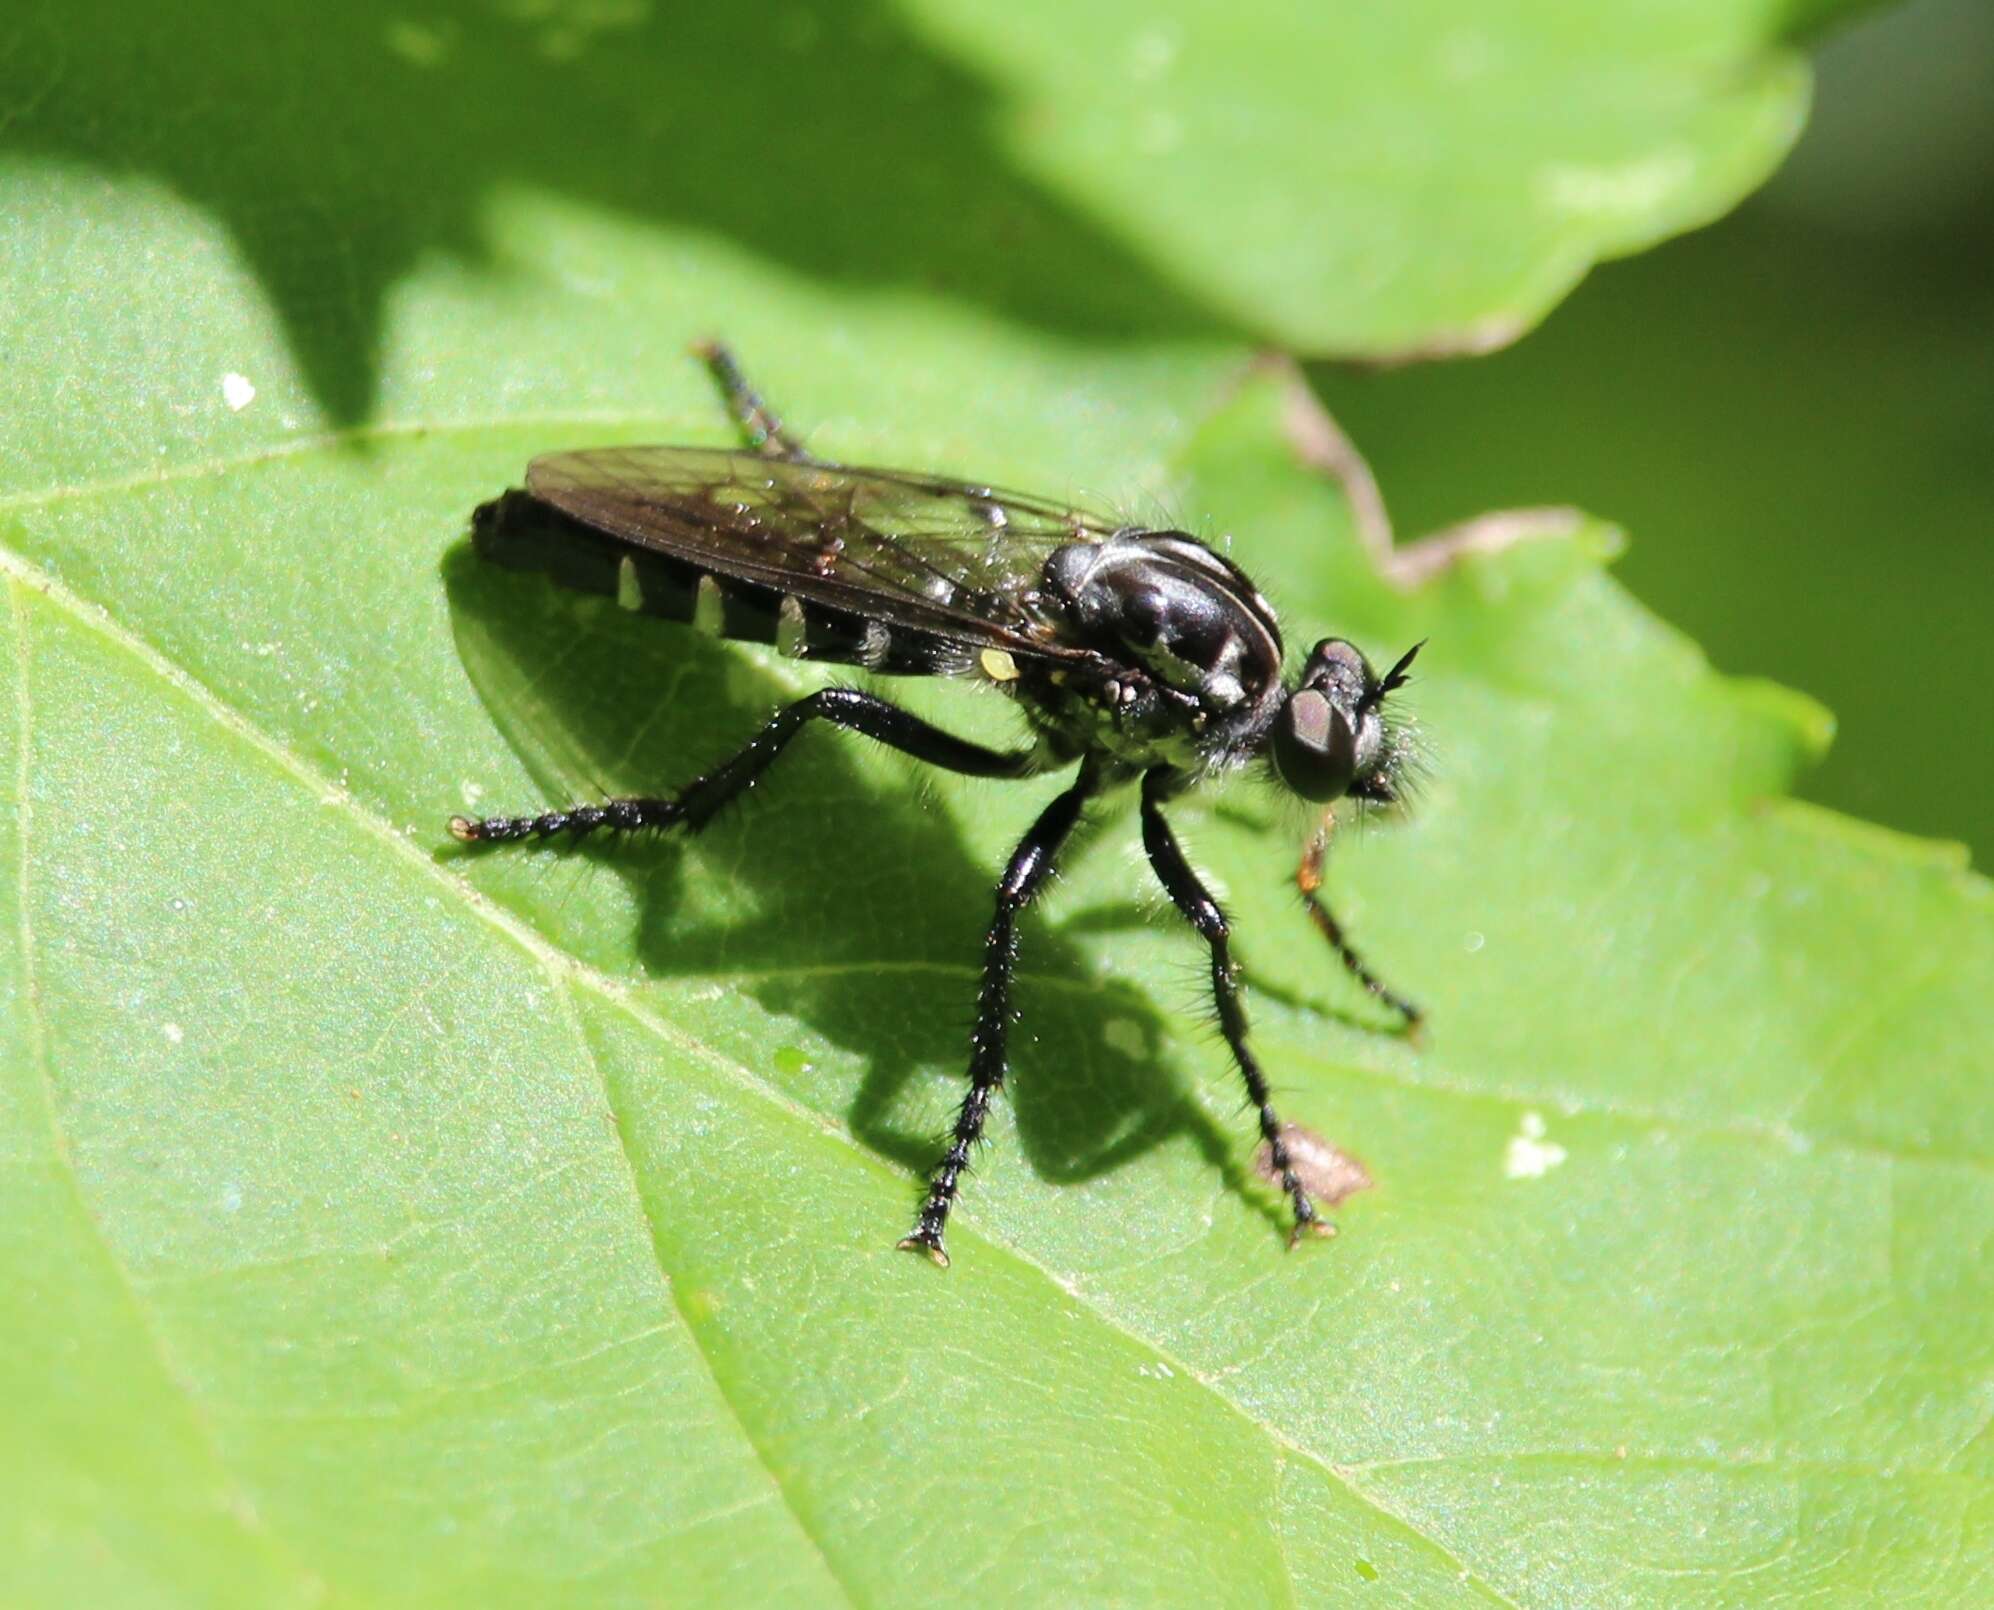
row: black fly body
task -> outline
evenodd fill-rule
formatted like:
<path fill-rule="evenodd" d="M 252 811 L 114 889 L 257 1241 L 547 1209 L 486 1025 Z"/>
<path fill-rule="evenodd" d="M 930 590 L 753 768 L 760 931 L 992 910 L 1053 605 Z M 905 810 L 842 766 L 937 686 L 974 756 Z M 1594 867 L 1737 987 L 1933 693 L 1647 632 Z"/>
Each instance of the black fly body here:
<path fill-rule="evenodd" d="M 877 696 L 832 686 L 781 708 L 735 756 L 672 796 L 619 799 L 531 816 L 450 820 L 454 837 L 477 845 L 662 826 L 697 832 L 768 769 L 790 739 L 815 720 L 860 733 L 927 763 L 978 778 L 1024 778 L 1078 764 L 1077 774 L 1027 831 L 996 886 L 968 1059 L 968 1090 L 905 1247 L 945 1265 L 944 1227 L 1005 1068 L 1019 914 L 1041 888 L 1090 798 L 1136 783 L 1144 848 L 1164 891 L 1208 946 L 1214 1006 L 1294 1217 L 1294 1236 L 1332 1233 L 1291 1162 L 1259 1063 L 1251 1052 L 1225 915 L 1191 868 L 1163 814 L 1166 803 L 1206 779 L 1259 761 L 1285 789 L 1307 801 L 1395 801 L 1406 753 L 1387 708 L 1418 647 L 1380 676 L 1351 643 L 1318 641 L 1291 682 L 1282 680 L 1283 640 L 1274 612 L 1240 567 L 1183 532 L 1126 527 L 1044 500 L 929 475 L 828 464 L 805 453 L 718 345 L 700 348 L 750 448 L 619 447 L 544 456 L 529 465 L 525 483 L 475 511 L 473 542 L 482 558 L 727 638 L 771 643 L 787 656 L 859 666 L 876 673 L 980 678 L 1013 698 L 1033 729 L 1028 746 L 1002 752 L 950 735 Z M 1420 1014 L 1367 970 L 1318 893 L 1328 816 L 1296 875 L 1313 920 L 1348 969 L 1411 1028 Z"/>

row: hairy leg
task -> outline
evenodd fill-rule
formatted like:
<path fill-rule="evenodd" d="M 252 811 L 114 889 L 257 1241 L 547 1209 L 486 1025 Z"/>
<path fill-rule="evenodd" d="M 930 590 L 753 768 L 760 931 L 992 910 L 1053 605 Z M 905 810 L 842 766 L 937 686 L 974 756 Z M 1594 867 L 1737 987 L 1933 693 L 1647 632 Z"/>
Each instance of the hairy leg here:
<path fill-rule="evenodd" d="M 943 1233 L 970 1155 L 981 1134 L 992 1099 L 1005 1077 L 1007 1032 L 1011 1019 L 1010 993 L 1017 952 L 1016 919 L 1052 871 L 1058 851 L 1080 818 L 1084 802 L 1099 786 L 1092 767 L 1085 765 L 1077 781 L 1048 805 L 1016 848 L 996 889 L 996 909 L 985 939 L 983 972 L 968 1067 L 969 1089 L 963 1098 L 947 1151 L 936 1167 L 913 1231 L 898 1244 L 902 1249 L 924 1252 L 942 1268 L 948 1265 Z"/>
<path fill-rule="evenodd" d="M 726 405 L 751 448 L 768 457 L 804 463 L 816 462 L 747 380 L 728 348 L 715 340 L 695 345 L 694 354 L 704 362 L 721 392 Z"/>
<path fill-rule="evenodd" d="M 1275 1170 L 1291 1202 L 1295 1221 L 1290 1245 L 1306 1233 L 1333 1235 L 1333 1226 L 1321 1218 L 1294 1168 L 1264 1075 L 1247 1042 L 1247 1020 L 1229 947 L 1230 927 L 1224 912 L 1190 867 L 1160 809 L 1178 778 L 1167 768 L 1146 772 L 1142 786 L 1142 828 L 1145 847 L 1153 869 L 1178 910 L 1205 941 L 1210 953 L 1212 988 L 1221 1030 L 1244 1080 Z"/>
<path fill-rule="evenodd" d="M 1333 812 L 1326 810 L 1319 826 L 1306 845 L 1295 878 L 1311 919 L 1347 969 L 1376 999 L 1399 1015 L 1408 1034 L 1416 1034 L 1424 1017 L 1420 1008 L 1385 984 L 1366 964 L 1347 939 L 1342 928 L 1319 893 L 1324 862 L 1334 822 Z"/>
<path fill-rule="evenodd" d="M 994 778 L 1023 778 L 1040 768 L 1036 750 L 999 751 L 955 737 L 881 698 L 853 689 L 833 687 L 821 690 L 783 708 L 736 754 L 714 770 L 693 781 L 674 798 L 623 798 L 530 816 L 450 819 L 449 831 L 465 843 L 496 843 L 652 827 L 680 827 L 696 833 L 722 808 L 754 784 L 792 739 L 813 720 L 821 720 L 876 740 L 927 763 L 967 775 Z"/>

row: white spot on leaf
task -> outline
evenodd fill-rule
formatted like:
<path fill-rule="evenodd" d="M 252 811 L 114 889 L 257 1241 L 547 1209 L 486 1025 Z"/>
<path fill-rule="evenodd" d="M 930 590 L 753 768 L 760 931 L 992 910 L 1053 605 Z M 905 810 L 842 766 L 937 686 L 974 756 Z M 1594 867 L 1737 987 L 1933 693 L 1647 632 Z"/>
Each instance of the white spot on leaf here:
<path fill-rule="evenodd" d="M 1129 1058 L 1140 1058 L 1146 1050 L 1146 1040 L 1141 1024 L 1132 1018 L 1116 1017 L 1107 1021 L 1102 1027 L 1102 1038 L 1111 1049 Z"/>
<path fill-rule="evenodd" d="M 248 406 L 254 399 L 257 393 L 255 385 L 245 376 L 236 372 L 227 372 L 221 378 L 221 388 L 224 401 L 232 411 L 239 412 Z"/>
<path fill-rule="evenodd" d="M 1694 175 L 1695 165 L 1689 152 L 1672 148 L 1628 163 L 1610 166 L 1555 164 L 1542 171 L 1538 178 L 1538 197 L 1547 208 L 1558 213 L 1592 216 L 1619 217 L 1644 215 L 1664 203 Z"/>
<path fill-rule="evenodd" d="M 1521 1117 L 1518 1134 L 1511 1138 L 1505 1151 L 1504 1172 L 1509 1179 L 1539 1178 L 1566 1160 L 1567 1153 L 1564 1147 L 1548 1140 L 1543 1116 L 1535 1111 L 1527 1111 Z"/>

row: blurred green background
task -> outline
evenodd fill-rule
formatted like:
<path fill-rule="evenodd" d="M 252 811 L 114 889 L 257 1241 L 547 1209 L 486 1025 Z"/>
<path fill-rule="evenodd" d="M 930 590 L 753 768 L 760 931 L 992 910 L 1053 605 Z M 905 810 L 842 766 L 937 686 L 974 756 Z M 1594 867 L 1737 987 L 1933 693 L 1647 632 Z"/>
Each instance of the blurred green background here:
<path fill-rule="evenodd" d="M 1624 524 L 1635 538 L 1617 573 L 1656 612 L 1700 641 L 1723 670 L 1772 677 L 1825 701 L 1840 721 L 1833 751 L 1797 792 L 1896 828 L 1968 842 L 1979 867 L 1994 865 L 1994 656 L 1987 645 L 1994 616 L 1994 7 L 1981 0 L 1917 0 L 1839 31 L 1821 44 L 1815 113 L 1799 148 L 1775 182 L 1716 227 L 1596 271 L 1538 332 L 1496 357 L 1373 373 L 1319 368 L 1316 384 L 1377 473 L 1401 539 L 1499 507 L 1569 502 Z"/>

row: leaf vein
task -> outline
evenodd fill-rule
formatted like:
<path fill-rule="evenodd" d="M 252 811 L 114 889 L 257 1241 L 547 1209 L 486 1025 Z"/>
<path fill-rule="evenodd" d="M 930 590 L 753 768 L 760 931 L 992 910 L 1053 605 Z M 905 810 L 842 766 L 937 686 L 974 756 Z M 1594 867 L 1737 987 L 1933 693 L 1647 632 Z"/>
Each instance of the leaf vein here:
<path fill-rule="evenodd" d="M 557 949 L 537 930 L 428 857 L 392 825 L 349 792 L 334 788 L 306 759 L 244 715 L 188 671 L 105 612 L 92 610 L 63 584 L 20 555 L 0 547 L 0 569 L 29 584 L 139 660 L 221 725 L 321 797 L 350 812 L 358 827 L 391 849 L 397 859 L 446 890 L 470 912 L 506 935 L 559 982 L 585 986 L 658 1037 L 765 1102 L 881 1166 L 844 1127 L 817 1110 L 806 1107 L 753 1071 L 644 1008 L 625 986 Z M 972 1216 L 963 1229 L 1013 1257 L 1061 1290 L 1110 1330 L 1139 1341 L 1200 1386 L 1276 1447 L 1314 1466 L 1368 1509 L 1457 1568 L 1463 1581 L 1497 1604 L 1515 1603 L 1479 1577 L 1439 1541 L 1360 1486 L 1329 1459 L 1293 1441 L 1276 1426 L 1259 1419 L 1207 1374 L 1122 1322 L 1081 1289 L 1021 1249 L 977 1228 Z M 619 1127 L 619 1144 L 634 1181 L 635 1167 Z M 661 1261 L 658 1265 L 674 1304 L 679 1300 Z M 740 1418 L 722 1388 L 721 1399 Z"/>
<path fill-rule="evenodd" d="M 632 414 L 613 410 L 574 410 L 546 414 L 431 421 L 419 420 L 380 421 L 332 431 L 301 435 L 240 453 L 164 466 L 154 466 L 77 481 L 0 495 L 0 513 L 34 509 L 185 482 L 213 479 L 233 472 L 340 452 L 382 441 L 512 430 L 516 427 L 548 430 L 588 424 L 618 431 L 643 422 L 668 431 L 690 427 L 693 416 Z"/>
<path fill-rule="evenodd" d="M 1641 1108 L 1622 1102 L 1575 1101 L 1564 1092 L 1475 1087 L 1429 1073 L 1358 1060 L 1330 1062 L 1317 1052 L 1261 1025 L 1261 1040 L 1282 1045 L 1318 1067 L 1416 1092 L 1520 1108 L 1551 1107 L 1566 1117 L 1609 1120 L 1685 1136 L 1749 1142 L 1790 1154 L 1797 1150 L 1822 1150 L 1892 1164 L 1953 1167 L 1994 1175 L 1994 1159 L 1935 1150 L 1908 1150 L 1808 1130 L 1777 1120 L 1710 1122 L 1660 1108 Z M 817 980 L 858 973 L 877 974 L 899 972 L 956 978 L 973 988 L 978 975 L 969 965 L 949 960 L 913 958 L 862 963 L 831 963 L 748 970 L 725 975 L 726 982 L 740 984 Z M 1092 976 L 1043 975 L 1024 971 L 1015 980 L 1029 987 L 1085 996 L 1097 995 L 1101 982 Z M 1209 1038 L 1209 1023 L 1160 998 L 1153 1007 L 1174 1024 L 1184 1038 Z"/>
<path fill-rule="evenodd" d="M 621 984 L 552 946 L 541 933 L 423 854 L 405 835 L 346 790 L 336 788 L 304 758 L 225 701 L 218 693 L 106 612 L 91 609 L 64 584 L 18 554 L 0 546 L 0 570 L 37 591 L 132 656 L 226 730 L 262 754 L 319 797 L 350 813 L 357 826 L 388 848 L 396 859 L 435 883 L 535 959 L 553 980 L 585 985 L 668 1044 L 692 1056 L 759 1099 L 877 1163 L 841 1124 L 798 1102 L 748 1068 L 644 1009 Z M 1149 1346 L 1276 1446 L 1317 1467 L 1360 1502 L 1457 1567 L 1495 1603 L 1512 1603 L 1490 1586 L 1480 1582 L 1451 1551 L 1342 1476 L 1328 1459 L 1288 1439 L 1275 1427 L 1255 1418 L 1235 1397 L 1218 1389 L 1207 1375 L 1126 1326 L 1075 1286 L 1023 1251 L 977 1229 L 972 1220 L 964 1229 L 1011 1255 L 1079 1303 L 1104 1327 Z M 634 1166 L 618 1118 L 619 1150 L 635 1181 Z M 661 1261 L 658 1266 L 675 1307 L 679 1297 Z M 608 1103 L 607 1080 L 595 1064 Z M 721 1399 L 740 1418 L 722 1388 Z M 565 988 L 559 997 L 573 1010 Z"/>
<path fill-rule="evenodd" d="M 800 1536 L 818 1557 L 829 1580 L 837 1586 L 845 1603 L 857 1607 L 859 1599 L 834 1562 L 826 1546 L 736 1404 L 698 1326 L 680 1296 L 678 1284 L 666 1262 L 662 1240 L 662 1227 L 652 1215 L 642 1190 L 637 1164 L 627 1138 L 623 1114 L 617 1104 L 611 1083 L 585 1027 L 575 1012 L 571 989 L 573 981 L 545 957 L 538 957 L 578 1046 L 591 1071 L 612 1122 L 618 1152 L 638 1214 L 645 1224 L 649 1248 L 668 1300 L 742 1442 L 764 1474 L 773 1497 L 781 1503 Z"/>
<path fill-rule="evenodd" d="M 1580 1448 L 1564 1449 L 1524 1449 L 1487 1453 L 1441 1453 L 1347 1463 L 1337 1467 L 1353 1480 L 1404 1470 L 1457 1468 L 1486 1469 L 1565 1465 L 1711 1474 L 1786 1473 L 1878 1481 L 1911 1479 L 1954 1483 L 1975 1488 L 1994 1489 L 1994 1477 L 1972 1471 L 1935 1468 L 1918 1465 L 1890 1466 L 1812 1457 L 1777 1451 L 1735 1458 Z"/>

